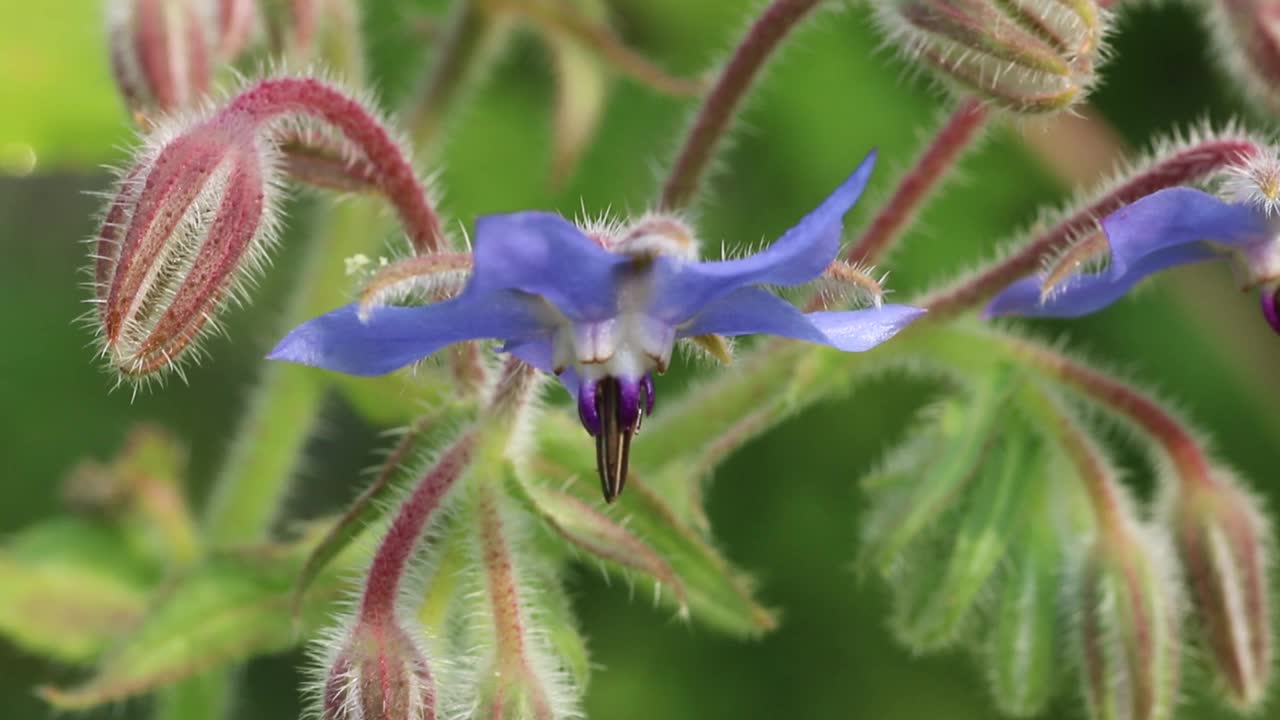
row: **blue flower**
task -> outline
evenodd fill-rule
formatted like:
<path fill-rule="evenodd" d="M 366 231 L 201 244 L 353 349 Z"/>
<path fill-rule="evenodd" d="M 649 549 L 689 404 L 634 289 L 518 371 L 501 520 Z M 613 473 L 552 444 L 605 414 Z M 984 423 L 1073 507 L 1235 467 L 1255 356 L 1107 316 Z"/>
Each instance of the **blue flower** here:
<path fill-rule="evenodd" d="M 1160 190 L 1112 213 L 1100 222 L 1103 235 L 1084 239 L 1078 247 L 1085 252 L 1068 251 L 1054 269 L 1017 281 L 998 294 L 984 311 L 987 316 L 1007 316 L 1076 317 L 1098 311 L 1119 299 L 1143 278 L 1170 267 L 1217 258 L 1233 258 L 1241 265 L 1247 287 L 1261 286 L 1263 290 L 1262 302 L 1264 314 L 1273 328 L 1280 332 L 1280 314 L 1277 310 L 1276 282 L 1280 277 L 1280 249 L 1275 241 L 1275 226 L 1265 207 L 1253 202 L 1226 202 L 1205 192 L 1183 187 Z M 1075 272 L 1076 268 L 1093 260 L 1106 260 L 1106 267 L 1097 273 Z"/>
<path fill-rule="evenodd" d="M 888 305 L 856 311 L 804 313 L 760 286 L 794 286 L 815 280 L 829 267 L 840 247 L 842 220 L 864 189 L 874 164 L 874 152 L 825 201 L 770 246 L 755 255 L 733 260 L 698 261 L 695 242 L 677 220 L 658 217 L 617 238 L 593 237 L 556 214 L 527 212 L 482 217 L 476 224 L 472 275 L 459 295 L 447 300 L 419 307 L 376 307 L 364 318 L 353 304 L 299 325 L 268 356 L 356 375 L 378 375 L 408 365 L 450 344 L 468 340 L 491 339 L 502 341 L 501 349 L 542 370 L 556 374 L 577 399 L 581 424 L 596 438 L 598 464 L 606 499 L 610 501 L 623 489 L 630 441 L 655 400 L 651 373 L 665 371 L 676 340 L 714 334 L 728 336 L 763 333 L 802 340 L 852 352 L 867 350 L 885 341 L 924 312 L 912 306 Z"/>

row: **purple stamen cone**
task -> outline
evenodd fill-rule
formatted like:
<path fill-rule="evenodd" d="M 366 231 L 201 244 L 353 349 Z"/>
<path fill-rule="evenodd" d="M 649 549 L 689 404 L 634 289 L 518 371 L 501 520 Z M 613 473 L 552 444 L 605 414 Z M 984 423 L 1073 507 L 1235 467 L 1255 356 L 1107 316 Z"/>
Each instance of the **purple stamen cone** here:
<path fill-rule="evenodd" d="M 581 423 L 591 436 L 598 436 L 601 431 L 601 420 L 597 403 L 597 382 L 588 381 L 580 384 L 578 395 L 578 410 Z"/>
<path fill-rule="evenodd" d="M 653 410 L 655 399 L 655 395 L 653 379 L 651 374 L 646 374 L 640 381 L 640 388 L 644 397 L 644 415 L 651 415 Z"/>
<path fill-rule="evenodd" d="M 640 422 L 642 400 L 640 396 L 641 389 L 640 380 L 623 378 L 619 381 L 619 393 L 618 422 L 621 427 L 634 429 Z"/>
<path fill-rule="evenodd" d="M 1278 334 L 1280 334 L 1280 286 L 1274 287 L 1264 287 L 1261 294 L 1261 303 L 1264 316 L 1271 327 Z"/>

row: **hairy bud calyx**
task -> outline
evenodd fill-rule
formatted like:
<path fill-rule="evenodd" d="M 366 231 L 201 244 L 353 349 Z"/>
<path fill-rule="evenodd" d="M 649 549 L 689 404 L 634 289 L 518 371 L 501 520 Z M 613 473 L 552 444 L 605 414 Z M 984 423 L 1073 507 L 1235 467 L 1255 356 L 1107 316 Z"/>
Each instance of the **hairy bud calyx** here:
<path fill-rule="evenodd" d="M 1004 109 L 1019 113 L 1043 113 L 1063 110 L 1083 98 L 1094 82 L 1105 26 L 1105 15 L 1092 0 L 1015 0 L 1009 3 L 992 0 L 898 0 L 883 4 L 879 12 L 881 23 L 910 56 L 916 57 L 971 94 Z"/>

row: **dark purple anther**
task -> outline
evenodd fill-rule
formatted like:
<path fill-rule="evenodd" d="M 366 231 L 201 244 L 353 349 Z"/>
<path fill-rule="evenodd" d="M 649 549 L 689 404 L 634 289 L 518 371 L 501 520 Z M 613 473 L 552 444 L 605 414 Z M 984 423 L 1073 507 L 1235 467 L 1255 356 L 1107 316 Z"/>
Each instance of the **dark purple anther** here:
<path fill-rule="evenodd" d="M 618 424 L 622 427 L 630 427 L 637 430 L 641 420 L 641 409 L 640 386 L 639 381 L 627 378 L 619 380 Z"/>
<path fill-rule="evenodd" d="M 597 383 L 588 381 L 579 384 L 578 401 L 578 411 L 581 423 L 590 435 L 597 436 L 601 433 L 601 421 L 597 401 Z"/>
<path fill-rule="evenodd" d="M 1280 285 L 1264 287 L 1261 296 L 1261 303 L 1264 316 L 1272 328 L 1276 333 L 1280 334 Z"/>
<path fill-rule="evenodd" d="M 637 379 L 606 377 L 596 382 L 582 384 L 579 389 L 579 414 L 583 425 L 596 439 L 597 467 L 605 500 L 611 502 L 618 497 L 626 483 L 630 445 L 643 420 L 653 405 L 653 382 L 649 375 Z"/>
<path fill-rule="evenodd" d="M 653 379 L 651 374 L 645 374 L 640 381 L 640 388 L 643 393 L 644 398 L 644 416 L 651 415 L 653 410 L 655 397 Z"/>

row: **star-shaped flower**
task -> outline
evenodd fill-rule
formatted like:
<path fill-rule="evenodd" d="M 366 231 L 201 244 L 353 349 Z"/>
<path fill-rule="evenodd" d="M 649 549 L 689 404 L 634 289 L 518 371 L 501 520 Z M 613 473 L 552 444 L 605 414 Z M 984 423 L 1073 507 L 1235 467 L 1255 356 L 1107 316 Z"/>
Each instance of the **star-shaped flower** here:
<path fill-rule="evenodd" d="M 874 153 L 820 205 L 765 250 L 741 259 L 698 261 L 696 243 L 683 224 L 672 218 L 650 217 L 623 232 L 589 234 L 557 215 L 544 212 L 521 212 L 480 218 L 476 223 L 473 269 L 464 289 L 453 298 L 418 307 L 382 306 L 365 315 L 353 304 L 302 324 L 282 340 L 269 357 L 360 375 L 378 375 L 408 365 L 452 343 L 481 339 L 502 340 L 501 350 L 555 375 L 577 396 L 581 424 L 596 438 L 598 466 L 606 500 L 614 500 L 625 484 L 630 441 L 654 402 L 653 372 L 665 371 L 677 340 L 709 335 L 733 336 L 762 333 L 803 340 L 852 352 L 868 350 L 891 337 L 924 311 L 907 305 L 883 305 L 862 310 L 803 312 L 761 286 L 794 286 L 816 280 L 831 266 L 840 246 L 843 218 L 863 191 L 874 164 Z"/>
<path fill-rule="evenodd" d="M 1267 204 L 1252 201 L 1228 202 L 1210 194 L 1184 186 L 1157 191 L 1107 216 L 1101 223 L 1101 233 L 1087 236 L 1063 254 L 1045 272 L 1015 282 L 997 295 L 984 311 L 987 316 L 1075 317 L 1093 313 L 1117 301 L 1142 279 L 1169 267 L 1218 258 L 1231 258 L 1239 265 L 1246 288 L 1261 287 L 1263 312 L 1271 326 L 1280 332 L 1280 311 L 1277 307 L 1277 283 L 1280 279 L 1280 243 L 1276 243 L 1278 228 Z M 1095 273 L 1087 270 L 1101 266 Z"/>

